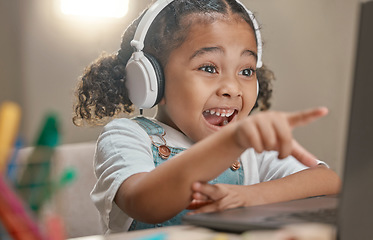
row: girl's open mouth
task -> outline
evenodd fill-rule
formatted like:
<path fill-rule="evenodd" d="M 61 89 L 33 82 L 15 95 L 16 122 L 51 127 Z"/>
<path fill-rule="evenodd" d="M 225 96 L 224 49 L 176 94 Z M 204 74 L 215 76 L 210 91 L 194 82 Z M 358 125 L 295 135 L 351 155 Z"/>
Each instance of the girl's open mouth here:
<path fill-rule="evenodd" d="M 225 108 L 214 108 L 206 110 L 203 113 L 203 115 L 206 121 L 210 124 L 215 126 L 220 127 L 224 126 L 231 122 L 237 114 L 239 112 L 235 109 Z"/>

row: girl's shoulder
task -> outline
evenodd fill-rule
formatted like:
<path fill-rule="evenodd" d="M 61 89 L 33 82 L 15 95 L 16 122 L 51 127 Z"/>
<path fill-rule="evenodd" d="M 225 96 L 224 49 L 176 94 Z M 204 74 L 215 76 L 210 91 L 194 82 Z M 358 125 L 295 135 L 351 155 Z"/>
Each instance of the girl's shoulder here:
<path fill-rule="evenodd" d="M 154 118 L 144 117 L 145 116 L 141 116 L 130 119 L 139 125 L 148 135 L 155 136 L 159 136 L 153 138 L 154 142 L 161 143 L 159 144 L 164 144 L 179 148 L 184 148 L 184 149 L 188 148 L 193 145 L 193 142 L 184 134 L 178 130 L 162 122 L 161 122 Z"/>
<path fill-rule="evenodd" d="M 104 126 L 102 131 L 100 135 L 102 137 L 106 135 L 112 135 L 131 136 L 135 136 L 143 138 L 148 138 L 148 134 L 145 131 L 137 122 L 132 119 L 126 118 L 117 118 L 112 120 Z"/>
<path fill-rule="evenodd" d="M 112 120 L 104 126 L 104 130 L 121 129 L 133 129 L 135 130 L 142 129 L 139 125 L 135 120 L 137 118 L 116 118 Z"/>

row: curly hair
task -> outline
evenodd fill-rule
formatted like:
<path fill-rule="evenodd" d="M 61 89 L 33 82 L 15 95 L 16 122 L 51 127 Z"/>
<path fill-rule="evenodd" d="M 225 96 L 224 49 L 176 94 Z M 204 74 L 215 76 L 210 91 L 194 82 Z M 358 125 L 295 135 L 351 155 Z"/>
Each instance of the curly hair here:
<path fill-rule="evenodd" d="M 117 53 L 111 54 L 103 54 L 99 58 L 86 68 L 78 83 L 76 91 L 76 102 L 74 106 L 74 110 L 73 123 L 78 126 L 88 123 L 90 125 L 95 125 L 104 124 L 108 118 L 119 116 L 121 114 L 129 114 L 134 111 L 134 107 L 128 96 L 128 92 L 125 85 L 126 79 L 125 67 L 133 52 L 130 43 L 134 36 L 137 27 L 146 9 L 139 17 L 130 24 L 123 34 L 120 49 Z M 216 20 L 216 13 L 222 15 L 237 14 L 241 17 L 254 29 L 254 27 L 249 15 L 243 7 L 234 0 L 177 0 L 168 5 L 156 18 L 151 25 L 144 43 L 144 52 L 150 54 L 159 61 L 162 67 L 166 65 L 169 56 L 171 52 L 183 43 L 188 34 L 189 27 L 197 21 L 212 22 Z M 256 71 L 259 83 L 259 92 L 256 104 L 253 109 L 266 110 L 270 108 L 270 99 L 272 95 L 272 82 L 274 78 L 273 72 L 264 65 Z M 199 17 L 186 18 L 191 15 Z"/>

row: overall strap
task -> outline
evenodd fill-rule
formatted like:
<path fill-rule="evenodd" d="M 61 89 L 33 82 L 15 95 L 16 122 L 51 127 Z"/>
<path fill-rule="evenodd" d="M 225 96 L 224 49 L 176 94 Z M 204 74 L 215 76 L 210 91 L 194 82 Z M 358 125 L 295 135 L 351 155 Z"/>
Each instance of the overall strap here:
<path fill-rule="evenodd" d="M 164 137 L 166 133 L 163 127 L 149 119 L 141 116 L 131 119 L 135 121 L 139 124 L 139 126 L 143 128 L 149 136 L 152 142 L 152 148 L 154 160 L 155 165 L 157 166 L 164 161 L 185 150 L 185 148 L 175 147 L 169 146 L 166 141 Z M 161 143 L 157 143 L 152 140 L 154 136 L 158 137 L 161 141 Z M 160 156 L 161 158 L 158 157 Z"/>
<path fill-rule="evenodd" d="M 132 119 L 133 120 L 137 122 L 147 133 L 149 135 L 163 135 L 164 133 L 164 129 L 159 125 L 145 117 L 140 116 Z"/>

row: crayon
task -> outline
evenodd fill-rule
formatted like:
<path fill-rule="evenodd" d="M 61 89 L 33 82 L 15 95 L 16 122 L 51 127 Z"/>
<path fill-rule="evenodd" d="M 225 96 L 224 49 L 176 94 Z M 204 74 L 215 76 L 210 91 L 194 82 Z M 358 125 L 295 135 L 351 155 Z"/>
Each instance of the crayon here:
<path fill-rule="evenodd" d="M 4 173 L 8 161 L 15 141 L 18 134 L 18 130 L 21 116 L 21 111 L 19 105 L 15 103 L 11 102 L 4 102 L 0 108 L 0 173 Z"/>

